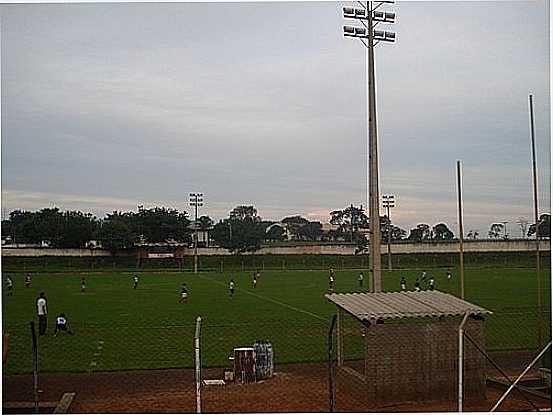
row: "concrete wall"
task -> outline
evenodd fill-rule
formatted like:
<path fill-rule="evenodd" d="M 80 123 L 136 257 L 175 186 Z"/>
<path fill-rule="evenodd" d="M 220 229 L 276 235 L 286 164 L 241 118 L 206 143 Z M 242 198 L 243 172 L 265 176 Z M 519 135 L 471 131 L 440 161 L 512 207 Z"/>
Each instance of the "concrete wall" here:
<path fill-rule="evenodd" d="M 254 253 L 244 255 L 293 255 L 304 254 L 353 255 L 356 247 L 349 245 L 340 245 L 311 245 L 268 247 L 262 248 Z M 19 248 L 3 246 L 1 250 L 1 256 L 21 256 L 25 257 L 48 256 L 110 256 L 109 251 L 97 249 L 65 249 L 43 248 Z M 527 240 L 497 241 L 464 241 L 464 252 L 514 252 L 535 251 L 535 241 Z M 437 242 L 435 243 L 399 243 L 390 245 L 392 254 L 429 253 L 458 253 L 459 246 L 458 242 Z M 204 256 L 231 255 L 226 249 L 222 248 L 210 247 L 212 248 L 198 248 L 198 254 Z M 544 252 L 551 250 L 549 240 L 540 241 L 540 250 Z M 193 249 L 183 249 L 184 256 L 193 255 Z M 387 245 L 382 245 L 381 250 L 382 254 L 387 253 Z M 128 254 L 134 256 L 135 252 Z"/>

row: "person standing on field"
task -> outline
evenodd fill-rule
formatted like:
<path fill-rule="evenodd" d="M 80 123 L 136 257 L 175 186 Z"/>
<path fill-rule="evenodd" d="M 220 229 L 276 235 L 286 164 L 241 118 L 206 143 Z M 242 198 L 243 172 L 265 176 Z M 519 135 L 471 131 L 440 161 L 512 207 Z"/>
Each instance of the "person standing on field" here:
<path fill-rule="evenodd" d="M 6 288 L 7 296 L 12 296 L 13 294 L 13 282 L 9 276 L 7 276 L 6 281 Z"/>
<path fill-rule="evenodd" d="M 364 277 L 363 272 L 360 272 L 359 276 L 358 277 L 359 288 L 362 288 L 363 286 Z"/>
<path fill-rule="evenodd" d="M 229 294 L 231 298 L 233 297 L 235 289 L 235 283 L 233 279 L 232 278 L 229 284 Z"/>
<path fill-rule="evenodd" d="M 420 284 L 418 276 L 415 281 L 414 288 L 415 291 L 418 292 L 422 289 L 420 289 Z"/>
<path fill-rule="evenodd" d="M 138 275 L 136 273 L 133 278 L 133 282 L 134 284 L 133 289 L 137 289 L 139 281 Z"/>
<path fill-rule="evenodd" d="M 435 287 L 434 277 L 430 277 L 429 281 L 429 285 L 428 287 L 430 291 L 433 291 Z"/>
<path fill-rule="evenodd" d="M 404 276 L 402 276 L 400 281 L 400 285 L 401 291 L 406 291 L 406 280 Z"/>
<path fill-rule="evenodd" d="M 37 312 L 39 327 L 39 335 L 43 335 L 46 333 L 47 325 L 47 302 L 45 293 L 41 292 L 37 300 Z"/>
<path fill-rule="evenodd" d="M 181 291 L 181 297 L 179 301 L 179 303 L 187 303 L 188 293 L 188 291 L 186 283 L 183 283 L 183 285 Z"/>
<path fill-rule="evenodd" d="M 252 285 L 255 290 L 257 283 L 257 273 L 253 275 Z"/>
<path fill-rule="evenodd" d="M 81 280 L 81 292 L 85 292 L 86 288 L 86 282 L 85 277 L 82 277 Z"/>
<path fill-rule="evenodd" d="M 448 271 L 447 274 L 447 280 L 449 281 L 450 280 L 452 276 L 450 271 Z"/>
<path fill-rule="evenodd" d="M 24 287 L 26 288 L 30 288 L 31 284 L 31 277 L 30 273 L 27 273 L 24 280 Z"/>

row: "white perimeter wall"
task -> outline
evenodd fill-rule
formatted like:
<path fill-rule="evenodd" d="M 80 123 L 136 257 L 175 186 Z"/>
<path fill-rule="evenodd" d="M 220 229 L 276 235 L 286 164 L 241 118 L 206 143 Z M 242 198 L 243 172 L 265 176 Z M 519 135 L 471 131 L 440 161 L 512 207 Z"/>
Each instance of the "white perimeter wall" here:
<path fill-rule="evenodd" d="M 1 257 L 15 256 L 26 257 L 49 256 L 71 256 L 75 257 L 102 256 L 110 256 L 109 251 L 98 249 L 70 249 L 1 247 Z M 353 255 L 356 247 L 347 245 L 304 245 L 296 246 L 264 247 L 252 254 L 261 255 L 272 254 L 277 255 L 312 254 Z M 535 241 L 529 240 L 524 240 L 502 241 L 464 241 L 464 252 L 514 252 L 535 251 Z M 459 251 L 459 242 L 439 242 L 437 243 L 400 243 L 391 245 L 391 252 L 404 254 L 415 253 L 454 253 Z M 198 255 L 231 255 L 225 248 L 198 248 Z M 540 251 L 551 251 L 549 240 L 540 241 Z M 185 255 L 193 255 L 193 249 L 184 249 Z M 382 254 L 387 253 L 387 245 L 382 245 L 381 250 Z M 244 255 L 253 255 L 249 253 Z"/>

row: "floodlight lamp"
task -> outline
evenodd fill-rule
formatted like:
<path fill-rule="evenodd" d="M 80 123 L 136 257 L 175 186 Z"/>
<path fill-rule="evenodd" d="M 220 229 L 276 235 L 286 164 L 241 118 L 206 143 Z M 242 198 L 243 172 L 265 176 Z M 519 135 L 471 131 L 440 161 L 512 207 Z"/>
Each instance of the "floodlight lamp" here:
<path fill-rule="evenodd" d="M 349 17 L 349 15 L 353 16 L 355 14 L 354 12 L 354 8 L 350 7 L 343 7 L 343 13 L 345 17 Z"/>
<path fill-rule="evenodd" d="M 378 40 L 383 40 L 385 35 L 384 31 L 376 30 L 374 31 L 373 32 L 373 37 Z"/>
<path fill-rule="evenodd" d="M 351 34 L 351 35 L 355 34 L 355 28 L 352 26 L 343 26 L 343 32 L 346 34 Z"/>
<path fill-rule="evenodd" d="M 395 22 L 395 13 L 391 12 L 385 12 L 384 15 L 384 21 L 392 23 Z"/>
<path fill-rule="evenodd" d="M 366 10 L 364 9 L 355 9 L 355 16 L 358 17 L 365 17 L 366 15 Z"/>
<path fill-rule="evenodd" d="M 380 11 L 374 11 L 373 14 L 373 20 L 378 21 L 384 21 L 385 17 L 385 16 L 384 12 Z"/>
<path fill-rule="evenodd" d="M 396 38 L 396 34 L 394 32 L 390 32 L 386 31 L 385 34 L 385 36 L 383 40 L 391 42 L 394 42 Z"/>
<path fill-rule="evenodd" d="M 358 36 L 365 36 L 366 34 L 366 30 L 365 28 L 355 27 L 355 35 Z"/>

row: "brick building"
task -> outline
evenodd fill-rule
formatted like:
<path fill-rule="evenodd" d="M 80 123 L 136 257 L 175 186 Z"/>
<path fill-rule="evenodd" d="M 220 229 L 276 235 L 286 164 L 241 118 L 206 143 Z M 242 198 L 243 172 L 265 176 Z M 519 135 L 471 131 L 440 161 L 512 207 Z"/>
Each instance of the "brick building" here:
<path fill-rule="evenodd" d="M 484 318 L 490 311 L 460 299 L 450 294 L 434 291 L 412 292 L 332 294 L 325 296 L 338 307 L 336 334 L 337 366 L 336 387 L 340 390 L 347 390 L 354 393 L 361 407 L 374 408 L 396 403 L 412 401 L 455 400 L 458 392 L 458 331 L 461 320 L 465 315 L 469 316 L 464 327 L 465 332 L 484 350 Z M 485 358 L 470 342 L 464 341 L 464 400 L 485 399 Z M 364 361 L 348 361 L 347 342 L 359 342 L 352 334 L 359 333 L 363 346 Z M 345 319 L 350 319 L 354 324 L 345 324 Z"/>

